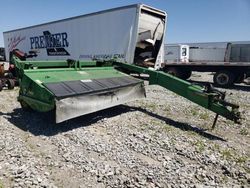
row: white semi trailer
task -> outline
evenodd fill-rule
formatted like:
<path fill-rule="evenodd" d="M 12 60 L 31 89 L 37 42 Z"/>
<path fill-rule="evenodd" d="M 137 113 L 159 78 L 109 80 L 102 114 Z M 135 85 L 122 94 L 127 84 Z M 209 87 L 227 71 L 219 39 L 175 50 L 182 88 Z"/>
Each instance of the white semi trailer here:
<path fill-rule="evenodd" d="M 33 50 L 37 51 L 37 57 L 32 58 L 35 60 L 55 60 L 72 59 L 81 60 L 118 58 L 119 60 L 130 64 L 135 63 L 144 66 L 152 67 L 156 69 L 160 68 L 163 61 L 165 28 L 166 24 L 167 16 L 166 12 L 157 9 L 143 4 L 136 4 L 102 11 L 47 23 L 5 32 L 3 33 L 6 52 L 7 62 L 9 59 L 9 55 L 12 50 L 17 49 L 26 52 Z"/>
<path fill-rule="evenodd" d="M 172 74 L 183 79 L 188 79 L 191 75 L 192 71 L 207 72 L 214 72 L 213 82 L 217 85 L 223 87 L 227 87 L 235 83 L 241 83 L 246 77 L 250 77 L 250 44 L 235 44 L 229 43 L 223 48 L 213 48 L 211 47 L 207 48 L 202 47 L 198 47 L 186 45 L 165 45 L 165 49 L 164 66 L 163 70 L 168 73 Z M 183 54 L 185 55 L 188 60 L 184 61 Z M 179 51 L 174 49 L 178 47 Z M 183 48 L 185 50 L 182 52 Z M 188 53 L 183 53 L 187 51 Z"/>

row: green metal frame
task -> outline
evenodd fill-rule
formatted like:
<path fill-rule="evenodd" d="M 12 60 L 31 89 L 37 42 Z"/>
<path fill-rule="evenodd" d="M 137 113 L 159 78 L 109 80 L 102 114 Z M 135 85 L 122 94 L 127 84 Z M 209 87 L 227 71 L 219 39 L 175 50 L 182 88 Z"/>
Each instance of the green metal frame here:
<path fill-rule="evenodd" d="M 149 85 L 159 85 L 185 98 L 201 106 L 214 112 L 219 115 L 220 115 L 237 123 L 239 123 L 240 118 L 240 114 L 238 110 L 240 106 L 233 104 L 229 103 L 224 100 L 224 96 L 219 92 L 214 90 L 206 90 L 205 88 L 198 85 L 195 85 L 183 80 L 166 73 L 159 71 L 152 70 L 134 65 L 117 62 L 113 63 L 122 70 L 128 70 L 132 72 L 136 72 L 142 74 L 149 74 Z"/>
<path fill-rule="evenodd" d="M 34 109 L 43 112 L 51 110 L 55 107 L 55 99 L 53 94 L 42 85 L 42 83 L 55 82 L 60 82 L 68 80 L 94 79 L 99 78 L 118 77 L 124 75 L 119 71 L 130 72 L 134 72 L 148 74 L 149 76 L 149 85 L 159 85 L 193 102 L 216 113 L 217 115 L 215 119 L 214 126 L 219 115 L 238 123 L 240 119 L 239 106 L 234 104 L 229 103 L 224 100 L 225 95 L 217 90 L 205 88 L 188 82 L 163 72 L 141 67 L 134 65 L 113 61 L 102 62 L 94 61 L 87 62 L 71 61 L 22 61 L 13 55 L 11 62 L 15 64 L 20 82 L 20 93 L 18 99 L 20 102 L 24 102 Z M 86 77 L 77 75 L 77 74 L 81 74 L 81 71 L 87 72 Z M 119 69 L 114 71 L 114 67 Z"/>

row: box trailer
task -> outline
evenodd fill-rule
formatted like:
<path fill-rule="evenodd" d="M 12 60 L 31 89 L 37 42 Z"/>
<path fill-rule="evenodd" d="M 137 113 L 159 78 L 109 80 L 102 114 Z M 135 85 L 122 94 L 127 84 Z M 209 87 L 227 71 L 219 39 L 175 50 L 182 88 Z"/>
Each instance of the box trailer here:
<path fill-rule="evenodd" d="M 183 79 L 188 79 L 191 75 L 192 71 L 207 72 L 215 72 L 213 79 L 215 84 L 222 87 L 226 87 L 230 86 L 235 83 L 239 83 L 243 82 L 246 77 L 250 77 L 250 44 L 239 44 L 227 43 L 224 48 L 220 48 L 216 47 L 212 48 L 210 43 L 210 48 L 202 47 L 197 47 L 193 44 L 192 46 L 187 45 L 186 48 L 190 48 L 186 51 L 189 51 L 189 60 L 185 62 L 178 59 L 176 61 L 170 60 L 166 54 L 169 53 L 165 45 L 165 55 L 164 60 L 163 71 L 171 74 Z"/>
<path fill-rule="evenodd" d="M 224 62 L 222 61 L 229 62 L 250 62 L 250 44 L 238 44 L 226 43 L 228 44 L 223 47 L 199 47 L 195 45 L 191 46 L 190 45 L 189 61 L 192 62 L 203 62 L 201 61 L 208 62 Z M 231 54 L 226 54 L 226 53 L 230 53 Z"/>
<path fill-rule="evenodd" d="M 206 48 L 190 47 L 189 52 L 190 50 L 189 57 L 189 61 L 192 62 L 223 62 L 225 57 L 226 48 Z"/>
<path fill-rule="evenodd" d="M 25 52 L 36 51 L 37 55 L 33 60 L 59 60 L 74 59 L 84 61 L 88 61 L 94 59 L 110 59 L 115 58 L 122 62 L 125 62 L 130 64 L 134 63 L 159 69 L 163 61 L 165 28 L 167 17 L 166 12 L 157 9 L 143 4 L 137 4 L 116 8 L 79 16 L 38 25 L 5 32 L 3 33 L 7 59 L 9 62 L 9 55 L 15 48 Z"/>

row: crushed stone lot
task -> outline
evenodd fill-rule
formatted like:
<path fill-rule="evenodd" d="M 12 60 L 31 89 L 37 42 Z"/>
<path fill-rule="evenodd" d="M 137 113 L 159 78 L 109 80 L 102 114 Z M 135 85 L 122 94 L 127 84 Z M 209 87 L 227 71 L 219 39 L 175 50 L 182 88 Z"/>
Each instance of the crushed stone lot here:
<path fill-rule="evenodd" d="M 240 110 L 243 118 L 241 126 L 223 118 L 219 117 L 215 130 L 210 130 L 215 114 L 159 86 L 146 86 L 147 98 L 139 100 L 71 120 L 55 126 L 53 113 L 46 113 L 26 112 L 22 110 L 16 99 L 18 95 L 18 87 L 11 91 L 6 89 L 0 93 L 0 187 L 110 187 L 225 187 L 250 187 L 250 87 L 243 84 L 229 89 L 220 89 L 227 91 L 227 100 L 240 104 Z M 205 73 L 194 73 L 190 80 L 211 80 L 212 75 Z"/>

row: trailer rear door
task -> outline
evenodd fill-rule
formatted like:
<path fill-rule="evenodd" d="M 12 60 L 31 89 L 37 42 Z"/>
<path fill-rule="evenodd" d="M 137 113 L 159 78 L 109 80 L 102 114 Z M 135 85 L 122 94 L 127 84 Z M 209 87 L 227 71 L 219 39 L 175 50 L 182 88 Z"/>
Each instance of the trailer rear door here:
<path fill-rule="evenodd" d="M 160 63 L 164 61 L 163 60 L 164 55 L 160 53 L 164 53 L 164 52 L 160 50 L 163 49 L 164 42 L 164 38 L 166 19 L 166 13 L 162 11 L 154 9 L 151 7 L 147 7 L 149 6 L 142 5 L 140 11 L 139 19 L 138 34 L 136 47 L 135 51 L 134 60 L 137 64 L 142 64 L 146 66 L 151 66 L 156 68 L 160 68 Z"/>

